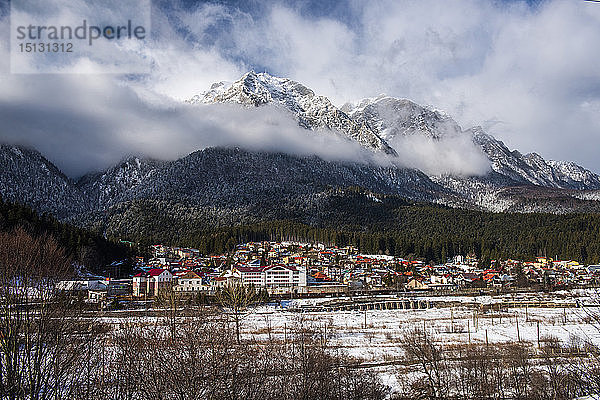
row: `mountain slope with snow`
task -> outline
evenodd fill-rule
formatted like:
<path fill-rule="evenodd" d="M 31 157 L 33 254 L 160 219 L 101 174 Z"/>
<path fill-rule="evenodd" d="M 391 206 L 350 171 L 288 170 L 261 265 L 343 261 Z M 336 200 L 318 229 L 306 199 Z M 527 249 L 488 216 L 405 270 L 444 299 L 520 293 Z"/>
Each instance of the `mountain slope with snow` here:
<path fill-rule="evenodd" d="M 141 158 L 132 156 L 122 161 L 118 164 L 102 173 L 87 174 L 77 182 L 78 187 L 86 193 L 91 202 L 92 207 L 103 208 L 124 193 L 140 184 L 154 173 L 163 165 L 163 162 L 154 160 Z"/>
<path fill-rule="evenodd" d="M 469 197 L 474 197 L 468 191 L 483 184 L 492 190 L 514 185 L 536 185 L 553 188 L 584 190 L 600 189 L 600 176 L 573 163 L 558 161 L 547 161 L 535 153 L 523 155 L 517 151 L 511 151 L 501 142 L 477 127 L 464 130 L 448 115 L 440 111 L 419 105 L 409 100 L 383 96 L 361 100 L 355 104 L 348 103 L 337 109 L 326 97 L 317 95 L 305 86 L 289 79 L 275 77 L 268 74 L 249 72 L 232 84 L 222 82 L 213 85 L 210 90 L 189 100 L 191 104 L 232 103 L 258 107 L 267 103 L 285 107 L 302 126 L 308 129 L 327 128 L 340 131 L 370 149 L 393 155 L 401 153 L 405 144 L 401 139 L 405 137 L 422 137 L 434 142 L 454 138 L 468 138 L 488 158 L 491 170 L 483 180 L 479 177 L 452 176 L 454 183 L 447 187 Z M 443 177 L 430 175 L 432 179 L 443 184 Z M 464 188 L 460 188 L 459 182 L 465 182 Z"/>
<path fill-rule="evenodd" d="M 188 101 L 190 104 L 231 103 L 257 107 L 267 104 L 274 104 L 283 107 L 291 112 L 301 126 L 307 129 L 315 129 L 324 128 L 337 131 L 351 139 L 372 150 L 379 151 L 389 154 L 394 154 L 394 150 L 372 130 L 363 123 L 358 122 L 336 107 L 326 97 L 317 95 L 311 90 L 297 82 L 288 79 L 274 77 L 268 74 L 249 72 L 232 84 L 220 83 L 212 85 L 211 89 L 201 95 L 197 95 Z"/>
<path fill-rule="evenodd" d="M 544 160 L 540 155 L 533 153 L 523 155 L 516 150 L 510 151 L 503 143 L 492 136 L 484 133 L 481 128 L 472 128 L 474 142 L 478 144 L 489 157 L 493 170 L 519 183 L 532 184 L 545 187 L 582 190 L 587 189 L 600 189 L 600 177 L 590 171 L 571 162 Z"/>
<path fill-rule="evenodd" d="M 478 127 L 464 130 L 447 114 L 406 100 L 382 96 L 337 108 L 326 98 L 291 80 L 250 72 L 234 83 L 215 83 L 210 90 L 189 101 L 193 104 L 233 103 L 248 107 L 257 107 L 268 104 L 284 108 L 303 128 L 318 130 L 324 135 L 339 132 L 385 158 L 385 165 L 322 160 L 318 157 L 228 148 L 209 148 L 197 151 L 178 160 L 162 161 L 131 157 L 100 173 L 89 174 L 74 182 L 36 151 L 8 145 L 0 146 L 0 195 L 7 200 L 25 203 L 42 212 L 49 212 L 60 218 L 78 221 L 83 224 L 94 222 L 108 212 L 126 214 L 141 203 L 161 205 L 163 211 L 176 204 L 189 207 L 192 213 L 202 213 L 209 222 L 220 220 L 235 224 L 250 215 L 258 217 L 262 214 L 274 218 L 299 218 L 310 222 L 313 215 L 319 215 L 322 199 L 332 193 L 358 187 L 376 194 L 400 196 L 410 200 L 429 202 L 456 207 L 497 211 L 532 212 L 537 211 L 561 213 L 600 210 L 596 191 L 600 190 L 600 177 L 572 162 L 548 161 L 535 153 L 525 154 L 509 149 L 501 142 Z M 431 174 L 403 166 L 401 158 L 405 151 L 403 138 L 421 138 L 424 142 L 452 145 L 448 138 L 466 139 L 471 149 L 478 151 L 489 163 L 490 171 L 474 176 L 445 173 Z M 429 157 L 443 157 L 443 154 L 430 154 Z M 184 211 L 173 219 L 183 218 Z"/>
<path fill-rule="evenodd" d="M 38 152 L 34 150 L 18 146 L 6 145 L 0 145 L 0 196 L 5 200 L 27 204 L 39 212 L 52 214 L 59 218 L 64 218 L 70 215 L 89 211 L 90 208 L 86 194 L 79 188 L 54 165 Z"/>
<path fill-rule="evenodd" d="M 342 108 L 351 118 L 364 123 L 376 132 L 388 142 L 398 136 L 421 135 L 434 139 L 439 139 L 443 137 L 460 135 L 462 131 L 459 125 L 450 117 L 440 112 L 423 107 L 407 99 L 399 99 L 387 96 L 380 96 L 373 99 L 365 99 L 354 105 L 347 103 Z"/>

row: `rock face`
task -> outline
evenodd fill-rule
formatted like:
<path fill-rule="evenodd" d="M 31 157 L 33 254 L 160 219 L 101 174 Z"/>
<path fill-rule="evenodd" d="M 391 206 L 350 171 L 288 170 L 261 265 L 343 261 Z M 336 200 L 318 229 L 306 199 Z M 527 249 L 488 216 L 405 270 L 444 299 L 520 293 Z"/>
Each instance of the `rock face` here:
<path fill-rule="evenodd" d="M 190 104 L 235 103 L 247 107 L 258 107 L 267 104 L 285 108 L 301 127 L 332 135 L 336 131 L 376 153 L 384 154 L 392 161 L 397 152 L 391 144 L 399 143 L 398 138 L 419 135 L 434 142 L 456 137 L 466 138 L 488 158 L 492 170 L 483 176 L 426 175 L 421 171 L 394 166 L 393 162 L 385 166 L 348 162 L 328 162 L 315 156 L 303 157 L 280 153 L 249 151 L 233 148 L 208 148 L 174 161 L 160 161 L 131 156 L 103 172 L 86 175 L 77 181 L 71 180 L 37 151 L 10 145 L 0 145 L 0 194 L 3 199 L 27 204 L 38 210 L 83 224 L 95 223 L 107 213 L 127 218 L 130 210 L 143 202 L 146 206 L 160 204 L 163 210 L 173 209 L 173 204 L 184 205 L 186 212 L 201 213 L 207 220 L 234 224 L 250 218 L 297 218 L 309 222 L 319 211 L 324 199 L 334 193 L 343 193 L 348 187 L 358 187 L 375 194 L 400 196 L 410 200 L 439 203 L 451 206 L 497 211 L 536 212 L 600 211 L 600 177 L 572 162 L 548 161 L 535 153 L 523 155 L 511 149 L 478 127 L 463 130 L 450 116 L 407 100 L 381 96 L 336 108 L 327 98 L 292 80 L 250 72 L 234 83 L 216 83 L 208 91 L 189 100 Z M 184 211 L 172 217 L 175 224 L 186 217 Z"/>
<path fill-rule="evenodd" d="M 274 104 L 283 107 L 291 112 L 301 126 L 308 129 L 326 128 L 337 131 L 366 147 L 375 151 L 382 151 L 389 154 L 394 154 L 394 150 L 376 133 L 365 124 L 351 118 L 344 112 L 333 105 L 326 97 L 317 95 L 311 90 L 297 82 L 288 79 L 274 77 L 268 74 L 249 72 L 232 84 L 222 83 L 213 84 L 210 90 L 204 94 L 195 96 L 187 102 L 192 104 L 203 103 L 235 103 L 247 106 L 259 106 L 267 104 Z"/>
<path fill-rule="evenodd" d="M 554 188 L 585 190 L 600 189 L 600 177 L 593 173 L 571 162 L 545 160 L 536 153 L 523 155 L 517 151 L 511 151 L 501 142 L 477 127 L 464 130 L 448 115 L 440 111 L 421 106 L 409 100 L 383 96 L 361 100 L 355 104 L 348 103 L 337 109 L 326 97 L 317 95 L 305 86 L 288 79 L 274 77 L 268 74 L 249 72 L 234 83 L 219 82 L 213 85 L 210 90 L 189 100 L 191 104 L 204 103 L 234 103 L 256 107 L 267 104 L 275 104 L 286 108 L 302 126 L 308 129 L 327 128 L 340 131 L 350 138 L 375 151 L 382 151 L 388 154 L 397 154 L 392 144 L 400 136 L 420 135 L 432 140 L 442 140 L 450 137 L 467 136 L 480 148 L 489 160 L 492 171 L 484 181 L 495 188 L 521 184 L 530 184 Z M 478 178 L 467 178 L 469 187 L 482 180 Z M 445 179 L 430 177 L 440 183 Z M 462 182 L 465 178 L 454 177 Z"/>
<path fill-rule="evenodd" d="M 384 140 L 389 141 L 398 136 L 421 135 L 434 139 L 450 136 L 456 136 L 462 134 L 461 128 L 452 118 L 440 112 L 423 107 L 409 100 L 383 96 L 372 99 L 366 99 L 354 105 L 348 103 L 342 107 L 353 119 L 363 122 L 381 136 Z"/>
<path fill-rule="evenodd" d="M 524 155 L 515 150 L 511 151 L 500 141 L 496 140 L 493 136 L 484 133 L 480 127 L 471 129 L 474 142 L 480 146 L 487 155 L 491 162 L 492 169 L 498 173 L 507 177 L 518 183 L 530 184 L 547 187 L 582 190 L 587 189 L 600 189 L 600 178 L 595 174 L 571 162 L 544 160 L 539 154 L 531 153 Z"/>

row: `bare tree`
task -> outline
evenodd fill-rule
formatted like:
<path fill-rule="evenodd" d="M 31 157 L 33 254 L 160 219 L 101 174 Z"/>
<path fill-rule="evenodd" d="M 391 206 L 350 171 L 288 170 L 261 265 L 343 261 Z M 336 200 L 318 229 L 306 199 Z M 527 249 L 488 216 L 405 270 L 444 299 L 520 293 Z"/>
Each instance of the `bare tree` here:
<path fill-rule="evenodd" d="M 221 306 L 229 310 L 234 321 L 237 343 L 241 344 L 241 337 L 240 328 L 242 319 L 249 314 L 250 307 L 258 300 L 257 293 L 254 287 L 241 284 L 231 284 L 226 286 L 217 293 L 217 300 Z"/>
<path fill-rule="evenodd" d="M 14 399 L 52 399 L 69 398 L 73 388 L 73 368 L 80 356 L 81 340 L 68 340 L 78 328 L 76 321 L 69 316 L 63 300 L 55 291 L 55 283 L 70 273 L 70 262 L 64 251 L 51 236 L 33 237 L 22 229 L 18 229 L 10 233 L 0 233 L 0 389 L 0 397 Z"/>
<path fill-rule="evenodd" d="M 425 331 L 419 328 L 415 328 L 407 332 L 402 339 L 402 347 L 405 352 L 407 360 L 417 363 L 420 367 L 420 371 L 425 377 L 425 381 L 417 380 L 413 388 L 415 392 L 422 396 L 433 399 L 442 398 L 442 394 L 449 392 L 449 368 L 448 361 L 445 357 L 442 347 L 434 342 L 433 338 Z"/>
<path fill-rule="evenodd" d="M 451 349 L 448 356 L 454 360 L 451 366 L 452 370 L 451 389 L 458 397 L 466 399 L 494 399 L 502 397 L 504 376 L 499 351 L 495 346 L 481 345 L 477 344 L 475 345 L 460 346 L 456 349 Z"/>

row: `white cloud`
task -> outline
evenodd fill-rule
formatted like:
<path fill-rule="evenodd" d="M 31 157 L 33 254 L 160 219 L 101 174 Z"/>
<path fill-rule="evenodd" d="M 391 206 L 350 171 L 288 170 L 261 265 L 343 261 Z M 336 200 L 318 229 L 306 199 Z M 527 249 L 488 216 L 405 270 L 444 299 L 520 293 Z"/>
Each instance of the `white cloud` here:
<path fill-rule="evenodd" d="M 464 176 L 482 175 L 490 170 L 489 162 L 481 150 L 475 147 L 471 139 L 468 135 L 449 136 L 436 140 L 423 135 L 416 135 L 402 136 L 395 136 L 389 143 L 397 152 L 401 165 L 419 169 L 429 175 L 442 175 L 446 174 Z"/>
<path fill-rule="evenodd" d="M 374 155 L 359 145 L 329 131 L 309 131 L 299 127 L 288 111 L 275 106 L 268 106 L 257 109 L 230 104 L 191 105 L 166 98 L 149 103 L 129 86 L 120 84 L 109 75 L 102 75 L 90 80 L 88 75 L 57 75 L 48 80 L 46 75 L 28 75 L 12 78 L 0 97 L 0 119 L 6 121 L 0 132 L 2 138 L 9 142 L 34 146 L 71 176 L 78 176 L 92 169 L 102 169 L 117 162 L 126 154 L 140 154 L 161 159 L 175 159 L 202 148 L 218 146 L 237 146 L 252 150 L 280 151 L 303 155 L 317 155 L 327 160 L 351 160 L 363 162 L 372 161 Z"/>
<path fill-rule="evenodd" d="M 425 0 L 414 2 L 389 1 L 348 3 L 353 23 L 343 23 L 324 16 L 313 18 L 304 17 L 297 10 L 277 6 L 265 17 L 249 22 L 245 19 L 234 26 L 232 39 L 249 64 L 269 65 L 274 72 L 300 81 L 338 103 L 384 93 L 397 97 L 404 97 L 448 111 L 466 128 L 481 124 L 509 145 L 524 151 L 537 151 L 549 158 L 573 160 L 600 172 L 600 163 L 595 153 L 600 144 L 598 128 L 578 105 L 585 101 L 597 101 L 600 96 L 600 53 L 593 50 L 593 44 L 600 35 L 600 5 L 582 1 L 547 1 L 532 9 L 524 2 L 501 2 L 466 0 L 445 1 Z"/>
<path fill-rule="evenodd" d="M 383 93 L 412 100 L 446 110 L 466 128 L 480 124 L 509 145 L 524 152 L 536 151 L 548 158 L 573 160 L 599 172 L 600 166 L 596 153 L 600 146 L 599 123 L 596 112 L 600 97 L 600 55 L 591 45 L 600 35 L 600 6 L 586 2 L 546 1 L 538 8 L 529 8 L 525 3 L 466 0 L 437 1 L 413 1 L 347 2 L 347 18 L 335 19 L 326 15 L 308 16 L 301 7 L 276 4 L 254 14 L 222 5 L 202 4 L 192 9 L 173 8 L 166 14 L 156 7 L 152 14 L 152 39 L 146 48 L 128 50 L 152 60 L 152 74 L 133 78 L 114 75 L 39 75 L 23 76 L 0 73 L 0 113 L 4 122 L 0 138 L 32 143 L 74 175 L 90 168 L 102 168 L 129 152 L 145 152 L 153 156 L 174 157 L 207 145 L 239 145 L 332 156 L 343 147 L 342 158 L 365 157 L 361 151 L 338 138 L 301 131 L 277 110 L 268 109 L 254 114 L 248 110 L 191 108 L 178 102 L 207 89 L 212 82 L 236 79 L 251 67 L 290 77 L 331 98 L 337 104 Z M 396 144 L 409 164 L 431 171 L 452 170 L 467 174 L 480 168 L 480 156 L 469 151 L 460 140 L 439 145 L 412 139 Z M 7 60 L 8 43 L 0 40 L 0 58 Z M 71 151 L 56 151 L 56 145 L 71 146 Z M 4 18 L 2 30 L 7 32 L 8 18 Z M 88 68 L 95 68 L 94 60 L 88 60 Z"/>

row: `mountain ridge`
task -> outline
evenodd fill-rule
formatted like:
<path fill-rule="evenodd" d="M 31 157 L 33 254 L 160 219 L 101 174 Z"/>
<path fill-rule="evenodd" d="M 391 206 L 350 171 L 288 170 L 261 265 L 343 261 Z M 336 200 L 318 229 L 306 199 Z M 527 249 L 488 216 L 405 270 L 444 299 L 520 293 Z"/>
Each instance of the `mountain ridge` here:
<path fill-rule="evenodd" d="M 305 86 L 299 83 L 286 78 L 277 78 L 265 73 L 257 74 L 251 70 L 238 80 L 229 85 L 222 83 L 212 85 L 211 90 L 201 95 L 197 95 L 186 101 L 191 104 L 234 103 L 246 106 L 258 107 L 267 104 L 276 104 L 282 106 L 291 112 L 302 127 L 308 129 L 326 128 L 339 131 L 347 137 L 372 150 L 382 151 L 387 154 L 395 154 L 394 150 L 374 132 L 363 124 L 358 123 L 332 104 L 325 96 L 319 96 Z"/>
<path fill-rule="evenodd" d="M 600 188 L 600 176 L 571 162 L 545 160 L 536 153 L 522 154 L 477 127 L 464 130 L 447 114 L 404 99 L 382 96 L 337 108 L 325 97 L 294 81 L 265 74 L 248 73 L 232 84 L 216 83 L 208 91 L 189 100 L 189 104 L 212 104 L 216 102 L 231 102 L 246 107 L 258 107 L 269 104 L 285 107 L 299 124 L 307 129 L 336 130 L 347 129 L 346 136 L 372 151 L 393 159 L 399 153 L 386 140 L 396 144 L 395 137 L 421 137 L 428 141 L 442 141 L 449 137 L 467 138 L 489 159 L 491 170 L 480 176 L 457 176 L 450 174 L 428 175 L 418 170 L 391 164 L 386 166 L 346 161 L 326 161 L 316 156 L 301 156 L 284 153 L 246 150 L 239 148 L 207 148 L 198 150 L 176 160 L 164 161 L 132 156 L 101 172 L 88 174 L 74 182 L 37 151 L 5 144 L 0 147 L 0 195 L 9 200 L 24 203 L 41 212 L 49 212 L 61 219 L 87 225 L 102 223 L 116 210 L 128 216 L 128 208 L 144 202 L 155 202 L 163 206 L 178 204 L 186 209 L 181 218 L 190 213 L 202 214 L 207 223 L 220 223 L 219 218 L 229 223 L 261 217 L 261 213 L 270 218 L 298 218 L 310 222 L 331 195 L 351 187 L 359 187 L 374 194 L 399 196 L 408 200 L 497 212 L 599 212 L 600 208 L 597 193 Z"/>
<path fill-rule="evenodd" d="M 463 128 L 445 112 L 422 106 L 410 100 L 383 95 L 361 100 L 354 104 L 347 103 L 337 109 L 325 96 L 319 96 L 305 86 L 290 79 L 274 77 L 268 74 L 250 71 L 233 83 L 220 82 L 212 85 L 210 90 L 187 100 L 191 104 L 232 103 L 256 107 L 268 104 L 275 104 L 285 107 L 304 128 L 311 129 L 321 127 L 339 129 L 347 133 L 347 137 L 374 151 L 382 151 L 392 156 L 397 155 L 399 150 L 389 143 L 398 137 L 421 136 L 433 141 L 456 137 L 469 138 L 473 143 L 489 160 L 492 171 L 508 177 L 516 184 L 531 184 L 565 189 L 592 190 L 600 189 L 600 176 L 572 162 L 545 160 L 534 152 L 524 155 L 515 150 L 509 150 L 503 142 L 484 132 L 481 127 Z M 492 175 L 489 182 L 493 187 L 496 180 Z M 440 178 L 429 175 L 434 181 Z"/>

